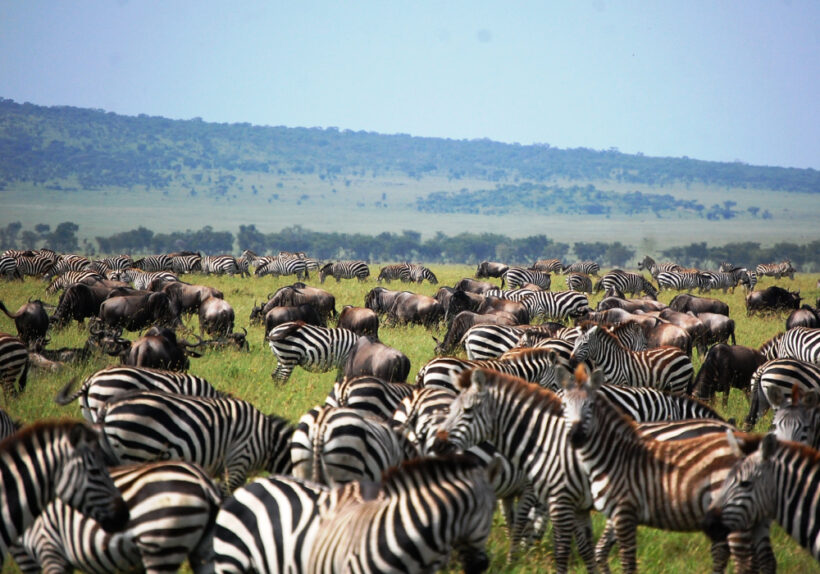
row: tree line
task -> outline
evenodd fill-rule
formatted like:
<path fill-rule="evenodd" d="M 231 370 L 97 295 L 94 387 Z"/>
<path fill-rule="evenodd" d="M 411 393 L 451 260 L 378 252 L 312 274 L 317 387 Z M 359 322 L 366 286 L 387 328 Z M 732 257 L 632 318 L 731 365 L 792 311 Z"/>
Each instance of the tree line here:
<path fill-rule="evenodd" d="M 0 228 L 0 250 L 49 248 L 59 252 L 109 255 L 123 253 L 136 255 L 190 250 L 206 254 L 239 253 L 246 249 L 262 254 L 284 251 L 304 251 L 311 257 L 321 260 L 362 259 L 374 263 L 393 261 L 417 261 L 431 263 L 454 263 L 475 264 L 484 260 L 495 260 L 515 264 L 528 265 L 538 259 L 557 258 L 565 262 L 576 260 L 594 260 L 606 267 L 632 267 L 646 254 L 620 242 L 557 242 L 542 234 L 519 238 L 490 233 L 462 233 L 451 237 L 440 232 L 424 240 L 419 232 L 408 230 L 398 233 L 386 232 L 376 235 L 313 231 L 296 225 L 270 233 L 260 232 L 254 224 L 240 226 L 236 234 L 206 226 L 201 229 L 158 234 L 144 227 L 95 238 L 95 243 L 85 240 L 81 246 L 77 236 L 80 227 L 72 222 L 62 222 L 52 230 L 48 224 L 36 224 L 33 229 L 24 229 L 19 221 Z M 685 266 L 714 269 L 723 261 L 752 268 L 759 263 L 789 259 L 802 272 L 820 271 L 820 239 L 806 244 L 781 242 L 767 248 L 756 242 L 736 242 L 714 247 L 702 242 L 660 250 L 659 256 Z"/>

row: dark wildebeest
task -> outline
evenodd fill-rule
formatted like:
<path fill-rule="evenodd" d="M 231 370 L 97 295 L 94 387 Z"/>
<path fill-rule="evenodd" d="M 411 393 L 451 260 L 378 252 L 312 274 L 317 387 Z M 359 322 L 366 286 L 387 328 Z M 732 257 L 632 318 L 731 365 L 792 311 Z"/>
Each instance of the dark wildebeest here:
<path fill-rule="evenodd" d="M 739 345 L 728 345 L 720 343 L 715 345 L 708 351 L 701 368 L 694 380 L 694 388 L 693 393 L 696 398 L 712 402 L 717 392 L 724 392 L 723 405 L 725 410 L 728 404 L 729 392 L 732 387 L 740 389 L 748 396 L 750 389 L 752 376 L 757 368 L 767 361 L 765 357 L 759 350 Z"/>
<path fill-rule="evenodd" d="M 432 297 L 413 293 L 408 291 L 393 291 L 378 286 L 365 295 L 365 307 L 374 311 L 379 314 L 386 314 L 389 321 L 400 324 L 409 323 L 416 323 L 421 324 L 429 328 L 443 318 L 444 310 L 441 304 Z"/>
<path fill-rule="evenodd" d="M 56 328 L 62 328 L 73 319 L 82 324 L 86 318 L 98 316 L 101 304 L 108 298 L 114 296 L 121 296 L 140 293 L 130 287 L 124 287 L 110 288 L 100 284 L 89 286 L 82 284 L 72 284 L 60 296 L 56 310 L 50 319 Z"/>
<path fill-rule="evenodd" d="M 646 312 L 659 311 L 667 307 L 666 305 L 654 300 L 640 298 L 628 299 L 621 297 L 611 296 L 607 296 L 598 303 L 596 310 L 601 311 L 618 308 L 633 313 L 637 311 L 642 311 Z"/>
<path fill-rule="evenodd" d="M 488 282 L 479 281 L 469 278 L 464 278 L 458 282 L 452 287 L 456 290 L 469 291 L 467 292 L 476 293 L 482 295 L 492 289 L 497 289 L 498 287 Z"/>
<path fill-rule="evenodd" d="M 491 278 L 489 277 L 499 278 L 509 269 L 508 265 L 502 263 L 496 262 L 482 261 L 478 266 L 476 272 L 475 277 L 480 278 Z"/>
<path fill-rule="evenodd" d="M 755 313 L 776 312 L 782 310 L 794 310 L 799 308 L 801 299 L 799 292 L 792 292 L 777 286 L 772 286 L 761 291 L 749 293 L 746 297 L 746 303 L 747 317 Z"/>
<path fill-rule="evenodd" d="M 122 363 L 126 365 L 182 371 L 187 370 L 190 364 L 188 356 L 198 357 L 202 355 L 190 349 L 196 346 L 184 341 L 178 341 L 176 334 L 173 330 L 163 327 L 152 327 L 146 331 L 145 335 L 133 342 L 118 337 L 113 341 L 108 342 L 107 354 L 120 357 Z"/>
<path fill-rule="evenodd" d="M 723 314 L 711 313 L 700 313 L 697 317 L 703 324 L 705 328 L 701 340 L 697 342 L 699 355 L 703 356 L 706 352 L 709 346 L 716 343 L 728 343 L 730 337 L 732 345 L 736 345 L 735 332 L 735 324 L 734 320 Z"/>
<path fill-rule="evenodd" d="M 340 313 L 336 327 L 348 329 L 362 336 L 370 336 L 378 341 L 379 318 L 376 312 L 371 309 L 345 305 Z"/>
<path fill-rule="evenodd" d="M 817 309 L 813 309 L 810 305 L 803 304 L 801 308 L 793 311 L 788 317 L 786 321 L 786 331 L 800 326 L 810 328 L 816 328 L 820 327 L 820 316 Z"/>
<path fill-rule="evenodd" d="M 529 310 L 525 303 L 519 301 L 515 301 L 499 297 L 490 296 L 485 298 L 476 311 L 478 314 L 488 314 L 507 313 L 513 316 L 519 324 L 529 324 L 530 316 Z"/>
<path fill-rule="evenodd" d="M 658 316 L 662 319 L 685 329 L 692 339 L 693 343 L 697 347 L 698 341 L 702 340 L 706 332 L 706 327 L 702 321 L 696 316 L 686 313 L 681 313 L 668 308 L 658 313 Z"/>
<path fill-rule="evenodd" d="M 363 335 L 350 352 L 343 368 L 343 377 L 350 378 L 365 375 L 371 375 L 389 382 L 406 382 L 410 369 L 410 362 L 407 356 L 398 350 Z"/>
<path fill-rule="evenodd" d="M 178 310 L 172 304 L 168 296 L 161 292 L 113 297 L 105 300 L 100 306 L 99 317 L 109 327 L 120 327 L 134 331 L 142 329 L 152 324 L 167 326 L 181 326 Z"/>
<path fill-rule="evenodd" d="M 212 336 L 227 336 L 233 332 L 235 317 L 234 309 L 226 300 L 218 298 L 209 297 L 200 304 L 199 311 L 200 335 L 206 333 Z"/>
<path fill-rule="evenodd" d="M 717 299 L 696 296 L 689 294 L 677 294 L 670 302 L 669 307 L 673 310 L 684 313 L 692 311 L 696 316 L 703 312 L 721 314 L 729 317 L 729 308 L 728 304 Z"/>
<path fill-rule="evenodd" d="M 671 323 L 661 323 L 645 331 L 647 342 L 647 348 L 655 348 L 663 346 L 673 346 L 679 348 L 691 358 L 693 343 L 691 336 L 687 333 L 685 329 Z"/>
<path fill-rule="evenodd" d="M 491 314 L 480 314 L 469 311 L 463 311 L 455 316 L 448 329 L 443 341 L 433 338 L 436 343 L 435 352 L 437 356 L 449 355 L 453 353 L 462 340 L 467 331 L 475 325 L 484 324 L 505 325 L 512 326 L 520 324 L 514 316 L 504 312 Z"/>
<path fill-rule="evenodd" d="M 335 307 L 335 297 L 330 293 L 322 289 L 308 286 L 301 282 L 297 282 L 289 286 L 282 287 L 274 293 L 264 307 L 268 307 L 264 312 L 265 314 L 271 307 L 282 306 L 296 306 L 304 304 L 308 304 L 315 308 L 318 315 L 326 321 L 331 317 L 336 317 L 338 314 Z"/>
<path fill-rule="evenodd" d="M 479 294 L 461 290 L 457 290 L 449 287 L 442 287 L 437 292 L 434 298 L 441 303 L 445 310 L 445 321 L 449 325 L 453 318 L 462 311 L 467 310 L 475 312 L 484 300 L 484 296 Z"/>
<path fill-rule="evenodd" d="M 266 341 L 267 334 L 275 327 L 286 322 L 301 321 L 307 324 L 323 327 L 326 327 L 326 321 L 318 314 L 313 306 L 306 303 L 298 306 L 276 306 L 267 311 L 264 321 L 265 325 L 265 331 L 263 337 Z"/>
<path fill-rule="evenodd" d="M 10 313 L 1 300 L 0 303 L 0 309 L 10 318 L 14 321 L 18 334 L 18 338 L 31 350 L 41 349 L 44 345 L 46 335 L 49 325 L 49 318 L 42 301 L 36 300 L 24 304 L 14 313 Z"/>
<path fill-rule="evenodd" d="M 161 291 L 167 294 L 170 299 L 177 304 L 181 313 L 191 314 L 199 311 L 201 303 L 211 298 L 223 299 L 223 293 L 217 289 L 209 286 L 187 284 L 182 282 L 165 282 L 157 280 L 149 284 L 149 290 L 154 291 Z"/>

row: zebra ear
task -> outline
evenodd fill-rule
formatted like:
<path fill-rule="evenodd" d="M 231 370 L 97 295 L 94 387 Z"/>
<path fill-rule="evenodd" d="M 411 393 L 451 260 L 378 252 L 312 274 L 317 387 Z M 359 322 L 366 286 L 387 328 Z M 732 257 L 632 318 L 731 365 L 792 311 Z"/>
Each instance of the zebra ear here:
<path fill-rule="evenodd" d="M 726 433 L 730 449 L 733 455 L 737 457 L 741 458 L 745 455 L 741 450 L 739 445 L 737 439 L 734 434 L 731 430 L 727 429 Z"/>
<path fill-rule="evenodd" d="M 487 376 L 485 372 L 479 368 L 475 368 L 472 372 L 470 376 L 470 383 L 475 386 L 477 391 L 481 392 L 485 390 L 487 383 Z"/>
<path fill-rule="evenodd" d="M 766 393 L 766 396 L 770 404 L 775 408 L 779 408 L 783 403 L 785 399 L 784 393 L 780 387 L 775 386 L 769 388 Z M 793 394 L 795 392 L 793 388 Z"/>
<path fill-rule="evenodd" d="M 777 447 L 778 443 L 775 433 L 768 433 L 763 439 L 760 446 L 762 460 L 766 461 L 772 457 Z"/>
<path fill-rule="evenodd" d="M 819 399 L 817 390 L 813 389 L 805 393 L 803 397 L 803 404 L 807 407 L 812 408 L 817 407 L 820 401 Z"/>

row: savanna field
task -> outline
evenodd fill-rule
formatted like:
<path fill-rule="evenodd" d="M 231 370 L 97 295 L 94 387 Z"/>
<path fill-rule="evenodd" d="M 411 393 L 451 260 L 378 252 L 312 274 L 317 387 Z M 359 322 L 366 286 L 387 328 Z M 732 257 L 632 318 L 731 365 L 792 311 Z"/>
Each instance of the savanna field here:
<path fill-rule="evenodd" d="M 336 372 L 309 373 L 298 366 L 287 383 L 278 386 L 270 378 L 277 361 L 264 341 L 264 327 L 250 324 L 248 318 L 254 305 L 263 304 L 276 289 L 294 282 L 294 277 L 241 278 L 197 275 L 182 277 L 187 282 L 213 286 L 221 290 L 236 312 L 236 331 L 247 328 L 250 351 L 207 350 L 203 357 L 191 360 L 190 372 L 205 378 L 216 387 L 250 402 L 266 413 L 274 413 L 296 422 L 301 415 L 315 405 L 323 403 L 335 380 Z M 3 399 L 3 407 L 15 418 L 25 422 L 48 417 L 81 417 L 78 403 L 62 408 L 52 401 L 58 390 L 75 377 L 78 383 L 88 375 L 114 362 L 113 358 L 101 355 L 84 364 L 66 366 L 57 372 L 31 371 L 25 393 L 15 399 Z M 708 539 L 702 533 L 672 533 L 640 527 L 638 542 L 639 569 L 643 572 L 709 572 L 711 564 Z M 489 545 L 492 572 L 554 572 L 550 530 L 542 541 L 512 563 L 506 563 L 507 537 L 502 516 L 499 510 Z M 737 344 L 757 347 L 785 328 L 785 315 L 746 317 L 743 289 L 739 287 L 734 294 L 715 292 L 707 295 L 727 302 L 736 325 Z M 382 323 L 379 333 L 381 341 L 404 352 L 412 360 L 409 381 L 413 381 L 417 370 L 435 356 L 433 336 L 443 339 L 445 329 L 430 331 L 420 326 L 389 326 Z M 777 557 L 778 571 L 787 573 L 820 572 L 820 566 L 774 524 L 772 542 Z M 365 282 L 328 280 L 323 286 L 314 272 L 306 283 L 326 289 L 335 296 L 337 311 L 345 305 L 363 306 L 365 294 L 377 285 L 378 265 L 371 265 L 371 278 Z M 59 296 L 45 294 L 46 283 L 28 277 L 25 282 L 0 283 L 0 298 L 12 312 L 31 298 L 56 305 Z M 475 267 L 463 265 L 433 265 L 429 268 L 437 275 L 440 285 L 391 283 L 386 288 L 432 295 L 443 285 L 452 285 L 462 278 L 474 276 Z M 820 274 L 797 273 L 794 280 L 764 278 L 757 284 L 758 291 L 774 284 L 800 292 L 804 302 L 814 306 L 820 291 L 816 286 Z M 60 332 L 51 332 L 50 348 L 83 347 L 88 333 L 74 323 Z M 733 389 L 726 410 L 719 397 L 714 406 L 724 417 L 742 421 L 748 412 L 748 401 L 741 391 Z M 181 336 L 193 342 L 199 329 L 197 316 L 183 319 L 189 332 Z M 12 320 L 0 313 L 0 332 L 17 333 Z M 596 540 L 605 524 L 601 515 L 593 512 Z M 756 425 L 755 432 L 766 432 L 771 421 L 771 412 Z M 610 566 L 615 573 L 621 570 L 615 550 L 610 557 Z M 564 288 L 564 276 L 553 275 L 553 290 Z M 571 564 L 571 572 L 585 572 L 576 554 Z M 659 294 L 659 300 L 668 303 L 677 293 L 668 291 Z M 603 295 L 599 293 L 589 297 L 593 309 Z M 693 361 L 696 373 L 700 367 L 701 359 L 695 351 Z M 14 565 L 8 562 L 2 572 L 19 572 Z M 138 334 L 126 332 L 124 336 L 133 340 Z M 460 571 L 453 561 L 451 571 Z"/>

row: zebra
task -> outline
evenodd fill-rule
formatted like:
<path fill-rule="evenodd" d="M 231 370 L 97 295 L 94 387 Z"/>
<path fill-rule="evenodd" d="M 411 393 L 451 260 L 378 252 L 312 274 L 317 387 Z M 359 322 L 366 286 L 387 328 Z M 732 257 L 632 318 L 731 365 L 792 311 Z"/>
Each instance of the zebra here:
<path fill-rule="evenodd" d="M 466 572 L 483 572 L 489 565 L 489 558 L 485 549 L 492 525 L 495 497 L 488 480 L 488 470 L 482 462 L 461 455 L 442 458 L 417 459 L 385 472 L 379 485 L 352 483 L 343 487 L 337 503 L 323 515 L 322 524 L 313 543 L 306 571 L 333 574 L 344 572 L 376 573 L 385 571 L 415 573 L 438 571 L 447 564 L 455 548 Z"/>
<path fill-rule="evenodd" d="M 792 358 L 811 363 L 820 366 L 820 329 L 816 328 L 800 327 L 794 327 L 783 334 L 779 339 L 776 350 L 776 356 L 779 358 Z"/>
<path fill-rule="evenodd" d="M 5 396 L 16 396 L 26 388 L 30 359 L 26 345 L 19 338 L 9 334 L 0 332 L 0 382 Z"/>
<path fill-rule="evenodd" d="M 700 290 L 704 284 L 705 278 L 698 272 L 661 272 L 656 275 L 656 280 L 658 284 L 658 291 L 662 291 L 665 289 L 673 289 L 679 291 L 684 290 L 691 291 L 696 289 Z"/>
<path fill-rule="evenodd" d="M 109 400 L 98 412 L 98 420 L 101 430 L 103 449 L 112 459 L 124 464 L 163 459 L 184 460 L 199 464 L 212 476 L 218 476 L 224 480 L 223 489 L 228 493 L 244 483 L 249 472 L 264 470 L 274 473 L 290 472 L 289 443 L 294 429 L 285 419 L 274 415 L 265 415 L 247 402 L 231 397 L 198 397 L 151 391 L 135 391 Z"/>
<path fill-rule="evenodd" d="M 410 282 L 422 283 L 426 279 L 430 283 L 436 285 L 438 282 L 436 275 L 428 268 L 419 264 L 408 264 Z"/>
<path fill-rule="evenodd" d="M 545 320 L 563 322 L 568 318 L 578 316 L 589 309 L 589 301 L 585 294 L 572 291 L 558 291 L 554 292 L 542 291 L 535 292 L 523 301 L 529 312 L 530 320 L 541 317 Z"/>
<path fill-rule="evenodd" d="M 750 287 L 751 283 L 748 273 L 744 268 L 737 268 L 727 272 L 720 272 L 709 271 L 701 272 L 701 277 L 704 279 L 702 287 L 704 291 L 708 291 L 712 289 L 719 289 L 726 293 L 729 289 L 733 293 L 736 286 L 741 283 Z"/>
<path fill-rule="evenodd" d="M 236 258 L 231 255 L 216 255 L 212 256 L 203 256 L 200 261 L 201 272 L 207 275 L 213 274 L 220 275 L 228 275 L 232 276 L 240 271 Z M 241 276 L 246 275 L 242 271 Z"/>
<path fill-rule="evenodd" d="M 343 407 L 317 406 L 301 417 L 293 433 L 290 448 L 292 476 L 331 486 L 355 480 L 377 480 L 386 469 L 418 455 L 414 445 L 397 432 L 384 419 L 362 415 L 359 410 Z"/>
<path fill-rule="evenodd" d="M 468 359 L 476 361 L 497 358 L 517 346 L 523 335 L 528 332 L 538 332 L 542 331 L 554 337 L 555 330 L 550 326 L 515 326 L 484 324 L 479 324 L 468 329 L 462 338 L 461 343 L 465 349 Z"/>
<path fill-rule="evenodd" d="M 8 256 L 0 256 L 0 277 L 1 277 L 7 280 L 18 279 L 22 279 L 22 275 L 18 270 L 17 261 L 15 258 Z"/>
<path fill-rule="evenodd" d="M 177 572 L 186 556 L 194 572 L 206 572 L 211 561 L 210 535 L 221 501 L 221 492 L 199 466 L 190 463 L 163 461 L 134 466 L 112 468 L 109 473 L 129 508 L 129 521 L 123 533 L 110 534 L 100 531 L 98 523 L 57 499 L 48 506 L 10 551 L 22 571 L 68 572 L 77 569 L 87 572 L 123 572 L 143 569 L 150 573 Z M 26 562 L 34 562 L 29 569 Z"/>
<path fill-rule="evenodd" d="M 596 548 L 596 558 L 599 565 L 605 568 L 611 546 L 617 541 L 620 551 L 621 565 L 624 572 L 636 572 L 636 532 L 639 524 L 675 531 L 700 530 L 707 513 L 709 498 L 719 490 L 723 479 L 737 460 L 723 432 L 712 432 L 695 438 L 670 441 L 659 441 L 639 432 L 637 425 L 623 416 L 622 412 L 598 392 L 605 378 L 599 369 L 590 375 L 584 366 L 579 366 L 574 375 L 564 370 L 559 371 L 558 377 L 565 390 L 561 399 L 566 431 L 574 449 L 588 475 L 596 509 L 610 518 Z M 723 572 L 728 558 L 726 542 L 712 542 L 713 572 Z M 735 539 L 750 542 L 753 535 L 747 524 L 736 528 L 742 534 Z M 757 537 L 768 537 L 768 531 L 755 533 Z"/>
<path fill-rule="evenodd" d="M 133 266 L 133 260 L 131 256 L 123 254 L 120 255 L 104 258 L 99 261 L 112 271 L 123 271 L 128 268 Z"/>
<path fill-rule="evenodd" d="M 601 280 L 601 287 L 607 292 L 616 291 L 623 294 L 629 293 L 633 296 L 638 293 L 643 292 L 652 297 L 656 297 L 658 291 L 653 285 L 640 274 L 631 273 L 619 271 L 607 273 Z"/>
<path fill-rule="evenodd" d="M 519 349 L 507 353 L 499 359 L 491 359 L 480 361 L 473 361 L 449 357 L 441 357 L 432 359 L 418 371 L 415 382 L 418 387 L 435 386 L 455 390 L 454 382 L 461 372 L 478 367 L 488 368 L 504 373 L 514 375 L 547 388 L 556 388 L 554 368 L 558 357 L 554 349 Z"/>
<path fill-rule="evenodd" d="M 336 382 L 325 401 L 326 406 L 355 408 L 361 412 L 388 420 L 392 418 L 394 412 L 404 398 L 410 396 L 414 388 L 411 384 L 399 382 L 388 382 L 373 376 L 366 376 L 345 378 L 340 382 Z"/>
<path fill-rule="evenodd" d="M 267 259 L 255 268 L 254 273 L 257 278 L 266 275 L 281 276 L 296 275 L 298 280 L 305 278 L 309 278 L 308 266 L 306 260 L 302 259 L 290 259 L 278 257 Z"/>
<path fill-rule="evenodd" d="M 13 434 L 22 428 L 22 423 L 14 419 L 4 410 L 0 407 L 0 441 Z"/>
<path fill-rule="evenodd" d="M 59 421 L 43 420 L 27 426 L 0 443 L 0 504 L 5 510 L 0 517 L 0 568 L 4 561 L 6 551 L 31 524 L 49 502 L 57 498 L 98 521 L 106 532 L 122 531 L 128 520 L 128 509 L 107 471 L 97 432 L 84 422 L 67 420 Z"/>
<path fill-rule="evenodd" d="M 325 372 L 334 368 L 341 370 L 350 352 L 358 341 L 358 334 L 345 328 L 326 328 L 306 324 L 300 321 L 283 323 L 271 329 L 266 338 L 273 353 L 277 359 L 277 366 L 272 375 L 273 381 L 281 383 L 286 382 L 297 365 L 311 372 Z"/>
<path fill-rule="evenodd" d="M 48 279 L 56 275 L 60 275 L 69 271 L 82 271 L 88 269 L 92 262 L 87 258 L 79 255 L 67 254 L 69 255 L 61 255 L 55 264 L 49 268 L 44 277 Z"/>
<path fill-rule="evenodd" d="M 138 269 L 145 271 L 171 271 L 171 258 L 165 254 L 160 254 L 158 255 L 150 255 L 133 261 L 132 267 Z"/>
<path fill-rule="evenodd" d="M 770 276 L 779 279 L 783 276 L 786 276 L 793 280 L 795 271 L 796 271 L 792 266 L 791 261 L 788 259 L 778 263 L 762 263 L 756 266 L 755 270 L 758 276 Z"/>
<path fill-rule="evenodd" d="M 118 278 L 122 281 L 132 283 L 135 289 L 142 290 L 148 290 L 152 283 L 156 281 L 161 283 L 172 282 L 178 282 L 179 278 L 173 273 L 169 271 L 144 271 L 135 268 L 131 268 L 119 273 Z"/>
<path fill-rule="evenodd" d="M 551 282 L 550 274 L 535 270 L 527 269 L 519 267 L 511 267 L 501 276 L 501 287 L 504 288 L 506 283 L 507 288 L 512 289 L 520 288 L 526 284 L 531 284 L 536 285 L 542 289 L 549 290 Z"/>
<path fill-rule="evenodd" d="M 522 301 L 537 291 L 528 288 L 508 289 L 491 288 L 483 293 L 484 297 L 497 297 L 514 301 Z"/>
<path fill-rule="evenodd" d="M 59 275 L 55 276 L 46 288 L 46 293 L 50 294 L 54 294 L 74 284 L 81 283 L 88 285 L 92 285 L 104 280 L 104 276 L 97 271 L 87 270 L 82 270 L 78 271 L 67 271 Z"/>
<path fill-rule="evenodd" d="M 326 263 L 319 271 L 320 283 L 323 283 L 328 275 L 334 277 L 338 283 L 343 279 L 348 279 L 355 278 L 362 282 L 371 274 L 366 262 L 359 260 L 354 261 L 341 261 L 333 263 Z M 411 271 L 411 280 L 413 280 Z"/>
<path fill-rule="evenodd" d="M 572 272 L 567 274 L 565 278 L 568 291 L 574 291 L 592 294 L 593 290 L 592 280 L 587 274 L 575 272 Z"/>
<path fill-rule="evenodd" d="M 791 396 L 787 395 L 778 387 L 774 387 L 768 394 L 768 400 L 776 410 L 772 422 L 772 428 L 779 440 L 787 440 L 804 443 L 816 450 L 820 450 L 820 410 L 818 406 L 820 395 L 820 390 L 816 389 L 805 391 L 800 385 L 796 384 L 792 387 Z"/>
<path fill-rule="evenodd" d="M 684 269 L 680 265 L 669 262 L 661 263 L 657 263 L 649 256 L 645 256 L 643 260 L 638 263 L 638 269 L 641 270 L 646 269 L 652 277 L 657 279 L 658 272 L 680 272 Z"/>
<path fill-rule="evenodd" d="M 226 395 L 217 390 L 203 378 L 182 372 L 123 365 L 115 365 L 103 369 L 89 375 L 78 390 L 70 393 L 76 378 L 69 381 L 56 395 L 55 402 L 64 407 L 79 398 L 83 417 L 91 423 L 96 423 L 98 419 L 98 411 L 106 402 L 114 397 L 136 390 L 145 390 L 205 397 L 220 397 Z"/>
<path fill-rule="evenodd" d="M 562 262 L 558 259 L 552 258 L 554 259 L 538 260 L 532 265 L 531 269 L 552 273 L 558 273 L 562 271 L 563 267 Z"/>
<path fill-rule="evenodd" d="M 752 376 L 749 406 L 749 412 L 745 420 L 744 429 L 751 430 L 757 422 L 760 416 L 766 413 L 769 407 L 769 396 L 775 388 L 779 388 L 781 393 L 788 394 L 796 384 L 804 391 L 820 390 L 820 366 L 791 358 L 781 358 L 768 361 L 759 367 Z"/>
<path fill-rule="evenodd" d="M 674 395 L 648 387 L 627 387 L 605 383 L 601 385 L 598 392 L 613 404 L 627 416 L 639 423 L 694 419 L 706 419 L 722 421 L 722 417 L 710 407 L 695 399 L 682 395 Z M 558 396 L 562 395 L 564 391 L 562 387 L 557 391 Z"/>
<path fill-rule="evenodd" d="M 612 333 L 596 325 L 591 327 L 576 340 L 571 357 L 578 361 L 588 358 L 598 367 L 602 369 L 608 383 L 629 386 L 647 386 L 674 393 L 690 393 L 693 379 L 693 368 L 691 360 L 686 354 L 676 347 L 660 347 L 637 352 L 624 348 Z"/>
<path fill-rule="evenodd" d="M 384 266 L 380 270 L 377 280 L 380 284 L 383 281 L 389 284 L 393 280 L 399 280 L 403 282 L 411 282 L 410 263 L 402 263 L 400 264 L 393 264 Z"/>
<path fill-rule="evenodd" d="M 190 274 L 198 271 L 202 272 L 202 256 L 198 253 L 187 253 L 178 255 L 171 256 L 171 267 L 170 271 L 178 275 L 186 274 Z"/>
<path fill-rule="evenodd" d="M 36 254 L 29 256 L 20 256 L 16 258 L 17 271 L 20 275 L 36 277 L 45 276 L 48 272 L 56 263 L 48 257 L 43 255 Z"/>
<path fill-rule="evenodd" d="M 787 533 L 802 546 L 807 549 L 816 560 L 820 561 L 820 523 L 817 519 L 818 513 L 817 485 L 820 480 L 820 452 L 795 442 L 780 442 L 772 432 L 762 438 L 752 435 L 730 436 L 737 456 L 741 457 L 727 476 L 720 491 L 711 504 L 707 518 L 707 529 L 714 536 L 723 536 L 729 531 L 767 523 L 771 519 L 775 519 Z"/>
<path fill-rule="evenodd" d="M 589 275 L 593 275 L 597 277 L 600 270 L 600 266 L 597 262 L 586 260 L 588 261 L 579 261 L 564 267 L 562 267 L 562 273 L 565 274 L 575 272 L 583 273 Z"/>

